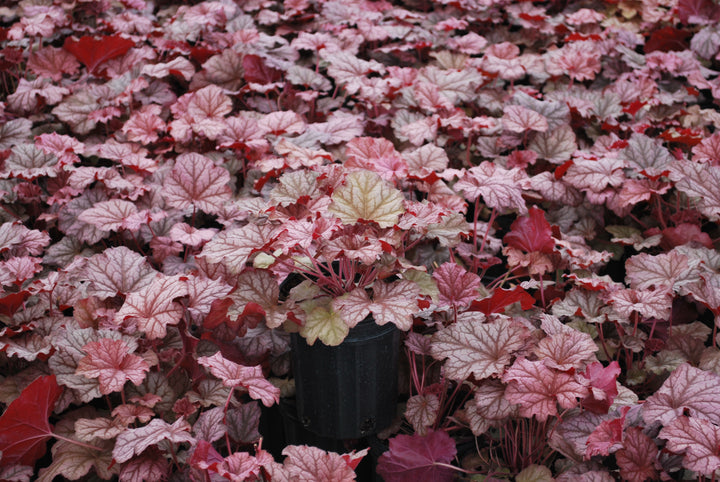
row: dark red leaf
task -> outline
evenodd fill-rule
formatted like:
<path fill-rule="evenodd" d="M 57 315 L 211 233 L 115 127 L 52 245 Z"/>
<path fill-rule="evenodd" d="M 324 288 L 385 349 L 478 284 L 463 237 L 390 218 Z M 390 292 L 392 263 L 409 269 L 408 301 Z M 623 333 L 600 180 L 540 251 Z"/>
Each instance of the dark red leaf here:
<path fill-rule="evenodd" d="M 390 440 L 390 449 L 379 458 L 377 468 L 378 474 L 382 476 L 385 482 L 416 482 L 420 481 L 451 482 L 454 478 L 454 471 L 446 467 L 436 466 L 435 462 L 448 464 L 453 459 L 456 453 L 455 441 L 444 431 L 431 431 L 426 436 L 412 435 L 399 435 Z"/>
<path fill-rule="evenodd" d="M 214 448 L 210 443 L 204 440 L 199 440 L 188 463 L 193 467 L 202 470 L 208 469 L 214 472 L 217 472 L 217 467 L 224 462 L 223 458 Z"/>
<path fill-rule="evenodd" d="M 521 217 L 515 220 L 511 226 L 511 231 L 502 239 L 507 245 L 525 252 L 531 252 L 552 253 L 555 246 L 552 236 L 552 232 L 550 224 L 546 220 L 543 210 L 533 206 L 529 211 L 529 215 Z"/>
<path fill-rule="evenodd" d="M 91 73 L 95 73 L 98 66 L 107 61 L 125 54 L 136 44 L 133 41 L 117 35 L 99 37 L 85 36 L 78 39 L 71 37 L 66 38 L 63 47 L 88 68 Z"/>
<path fill-rule="evenodd" d="M 506 307 L 516 302 L 520 302 L 522 310 L 528 310 L 534 305 L 535 299 L 521 287 L 519 286 L 512 290 L 508 290 L 500 288 L 496 289 L 491 297 L 481 300 L 472 302 L 470 306 L 470 311 L 480 311 L 487 315 L 494 313 L 502 313 Z"/>
<path fill-rule="evenodd" d="M 266 65 L 263 59 L 257 55 L 249 54 L 244 56 L 242 61 L 244 73 L 243 77 L 247 83 L 248 82 L 263 84 L 268 84 L 279 80 L 282 76 L 282 72 Z"/>
<path fill-rule="evenodd" d="M 55 375 L 40 377 L 23 390 L 19 397 L 12 402 L 0 418 L 0 450 L 2 454 L 0 461 L 0 466 L 22 465 L 34 466 L 35 462 L 45 454 L 47 441 L 52 435 L 52 429 L 48 419 L 63 390 L 57 383 Z"/>
<path fill-rule="evenodd" d="M 670 51 L 679 51 L 686 50 L 688 47 L 687 39 L 691 36 L 690 32 L 668 26 L 652 32 L 645 44 L 645 54 L 655 51 L 669 52 Z"/>
<path fill-rule="evenodd" d="M 0 315 L 4 315 L 9 317 L 13 316 L 16 311 L 20 308 L 30 295 L 29 291 L 20 291 L 20 292 L 8 294 L 8 295 L 0 299 Z"/>

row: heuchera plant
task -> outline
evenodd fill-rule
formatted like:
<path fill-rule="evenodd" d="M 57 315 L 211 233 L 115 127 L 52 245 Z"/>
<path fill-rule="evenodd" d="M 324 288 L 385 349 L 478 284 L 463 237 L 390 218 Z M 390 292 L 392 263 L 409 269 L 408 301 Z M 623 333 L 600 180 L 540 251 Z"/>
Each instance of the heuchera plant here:
<path fill-rule="evenodd" d="M 288 332 L 298 332 L 310 343 L 341 344 L 351 328 L 370 315 L 377 324 L 395 323 L 403 332 L 400 417 L 379 436 L 388 443 L 376 470 L 386 481 L 441 480 L 478 476 L 501 480 L 716 480 L 720 470 L 720 257 L 718 249 L 720 210 L 720 7 L 711 0 L 589 0 L 584 2 L 480 0 L 272 0 L 173 2 L 165 0 L 25 0 L 0 7 L 0 425 L 0 480 L 67 480 L 352 480 L 367 447 L 341 455 L 305 445 L 289 445 L 271 455 L 272 436 L 259 430 L 261 411 L 292 395 Z"/>

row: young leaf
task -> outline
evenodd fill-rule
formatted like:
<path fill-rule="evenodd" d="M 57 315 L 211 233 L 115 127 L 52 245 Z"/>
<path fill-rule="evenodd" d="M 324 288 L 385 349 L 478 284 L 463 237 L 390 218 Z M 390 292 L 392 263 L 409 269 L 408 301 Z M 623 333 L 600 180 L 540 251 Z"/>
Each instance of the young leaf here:
<path fill-rule="evenodd" d="M 344 224 L 353 224 L 361 220 L 375 222 L 384 229 L 396 225 L 400 215 L 404 212 L 403 203 L 404 198 L 401 192 L 388 184 L 376 173 L 369 171 L 357 171 L 348 174 L 344 185 L 336 189 L 332 196 L 332 203 L 328 210 L 338 216 Z"/>
<path fill-rule="evenodd" d="M 443 366 L 444 375 L 454 380 L 462 381 L 472 376 L 479 380 L 502 374 L 506 366 L 511 363 L 513 354 L 524 346 L 528 333 L 523 327 L 505 318 L 500 318 L 492 322 L 482 323 L 482 319 L 466 320 L 459 320 L 455 323 L 441 330 L 434 335 L 431 349 L 433 357 L 439 360 L 448 359 Z"/>
<path fill-rule="evenodd" d="M 454 478 L 454 471 L 447 467 L 437 466 L 435 462 L 450 464 L 457 452 L 455 442 L 445 431 L 430 431 L 426 436 L 412 435 L 398 435 L 390 440 L 390 449 L 378 458 L 377 472 L 387 482 L 404 482 L 424 480 L 438 482 L 451 482 Z"/>
<path fill-rule="evenodd" d="M 165 179 L 163 186 L 163 196 L 170 206 L 183 210 L 191 206 L 210 214 L 217 214 L 225 203 L 230 200 L 231 191 L 228 185 L 231 177 L 225 168 L 218 166 L 205 156 L 195 153 L 186 153 L 178 156 L 175 165 Z"/>
<path fill-rule="evenodd" d="M 198 358 L 198 363 L 210 369 L 211 373 L 215 376 L 221 379 L 224 386 L 232 388 L 240 386 L 247 389 L 251 397 L 262 401 L 265 406 L 269 406 L 279 402 L 280 390 L 265 379 L 262 373 L 262 369 L 259 365 L 251 367 L 240 365 L 224 358 L 219 351 L 210 357 L 202 357 Z"/>
<path fill-rule="evenodd" d="M 344 340 L 349 331 L 349 327 L 340 313 L 336 312 L 332 307 L 314 306 L 307 314 L 305 325 L 301 328 L 300 333 L 306 340 L 309 345 L 313 345 L 318 338 L 324 344 L 330 346 L 337 346 Z"/>
<path fill-rule="evenodd" d="M 420 293 L 420 288 L 416 283 L 406 280 L 398 280 L 391 283 L 387 283 L 382 281 L 376 281 L 373 285 L 373 301 L 369 308 L 374 316 L 375 322 L 379 325 L 383 325 L 387 323 L 393 323 L 401 330 L 408 331 L 412 326 L 412 317 L 416 312 L 417 303 L 416 300 Z"/>
<path fill-rule="evenodd" d="M 57 383 L 55 375 L 39 377 L 21 392 L 20 396 L 11 403 L 0 417 L 0 451 L 2 455 L 0 462 L 0 467 L 15 465 L 23 465 L 34 466 L 36 461 L 46 453 L 46 442 L 52 437 L 52 427 L 48 421 L 50 415 L 63 390 Z"/>

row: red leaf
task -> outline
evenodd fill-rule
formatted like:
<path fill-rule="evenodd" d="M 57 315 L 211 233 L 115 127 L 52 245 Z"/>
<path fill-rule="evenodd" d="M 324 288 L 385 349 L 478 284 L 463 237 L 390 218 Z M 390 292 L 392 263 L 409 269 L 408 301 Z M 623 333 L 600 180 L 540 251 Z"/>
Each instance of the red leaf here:
<path fill-rule="evenodd" d="M 55 375 L 40 377 L 23 390 L 19 397 L 12 402 L 0 418 L 0 450 L 2 454 L 0 461 L 0 466 L 22 465 L 33 466 L 37 460 L 45 454 L 47 441 L 52 435 L 52 428 L 48 421 L 49 416 L 53 409 L 63 390 L 57 383 Z"/>
<path fill-rule="evenodd" d="M 85 36 L 77 40 L 71 37 L 66 38 L 63 47 L 77 58 L 81 62 L 88 67 L 91 73 L 95 73 L 98 66 L 107 61 L 125 54 L 131 48 L 136 44 L 133 41 L 122 37 L 118 35 L 97 38 L 90 36 Z"/>
<path fill-rule="evenodd" d="M 582 400 L 582 407 L 593 413 L 600 414 L 606 414 L 618 393 L 616 380 L 621 371 L 620 367 L 617 361 L 613 361 L 606 368 L 599 362 L 594 362 L 588 366 L 583 376 L 590 381 L 590 394 Z"/>
<path fill-rule="evenodd" d="M 425 436 L 411 435 L 399 435 L 390 440 L 390 449 L 378 459 L 377 472 L 387 482 L 411 482 L 422 481 L 449 482 L 454 480 L 454 471 L 446 467 L 436 466 L 435 462 L 448 463 L 454 458 L 457 450 L 453 440 L 445 431 L 434 431 Z"/>
<path fill-rule="evenodd" d="M 9 317 L 13 316 L 16 311 L 22 306 L 25 301 L 29 298 L 30 294 L 27 290 L 15 293 L 11 293 L 4 297 L 0 299 L 0 315 L 4 315 Z"/>
<path fill-rule="evenodd" d="M 552 231 L 550 225 L 545 218 L 544 212 L 535 206 L 529 209 L 529 215 L 520 217 L 513 222 L 511 226 L 511 231 L 502 240 L 509 246 L 527 252 L 533 252 L 552 253 L 555 246 L 552 236 Z"/>
<path fill-rule="evenodd" d="M 508 290 L 500 288 L 496 289 L 491 297 L 478 301 L 471 302 L 470 311 L 479 311 L 487 315 L 494 313 L 502 313 L 506 307 L 516 302 L 520 302 L 522 310 L 527 310 L 534 305 L 535 299 L 521 287 L 518 286 L 512 290 Z"/>
<path fill-rule="evenodd" d="M 653 51 L 660 51 L 664 52 L 675 51 L 681 51 L 688 48 L 687 38 L 691 35 L 690 32 L 668 26 L 657 30 L 651 34 L 649 39 L 645 42 L 645 53 L 647 54 Z"/>
<path fill-rule="evenodd" d="M 282 76 L 282 72 L 266 65 L 263 59 L 256 55 L 248 54 L 243 57 L 242 63 L 243 65 L 244 74 L 243 76 L 246 82 L 251 83 L 268 84 L 279 80 Z"/>

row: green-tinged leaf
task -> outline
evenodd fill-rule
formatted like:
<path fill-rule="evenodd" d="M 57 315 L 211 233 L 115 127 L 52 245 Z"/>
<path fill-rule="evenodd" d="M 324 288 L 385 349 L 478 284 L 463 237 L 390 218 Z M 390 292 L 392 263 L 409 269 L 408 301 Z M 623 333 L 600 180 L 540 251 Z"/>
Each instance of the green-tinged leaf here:
<path fill-rule="evenodd" d="M 373 221 L 384 228 L 391 227 L 397 223 L 400 215 L 404 212 L 403 203 L 404 198 L 400 191 L 392 187 L 377 174 L 369 171 L 358 171 L 348 174 L 345 184 L 337 189 L 332 196 L 332 203 L 328 209 L 340 218 L 344 224 L 352 224 L 360 220 Z"/>

